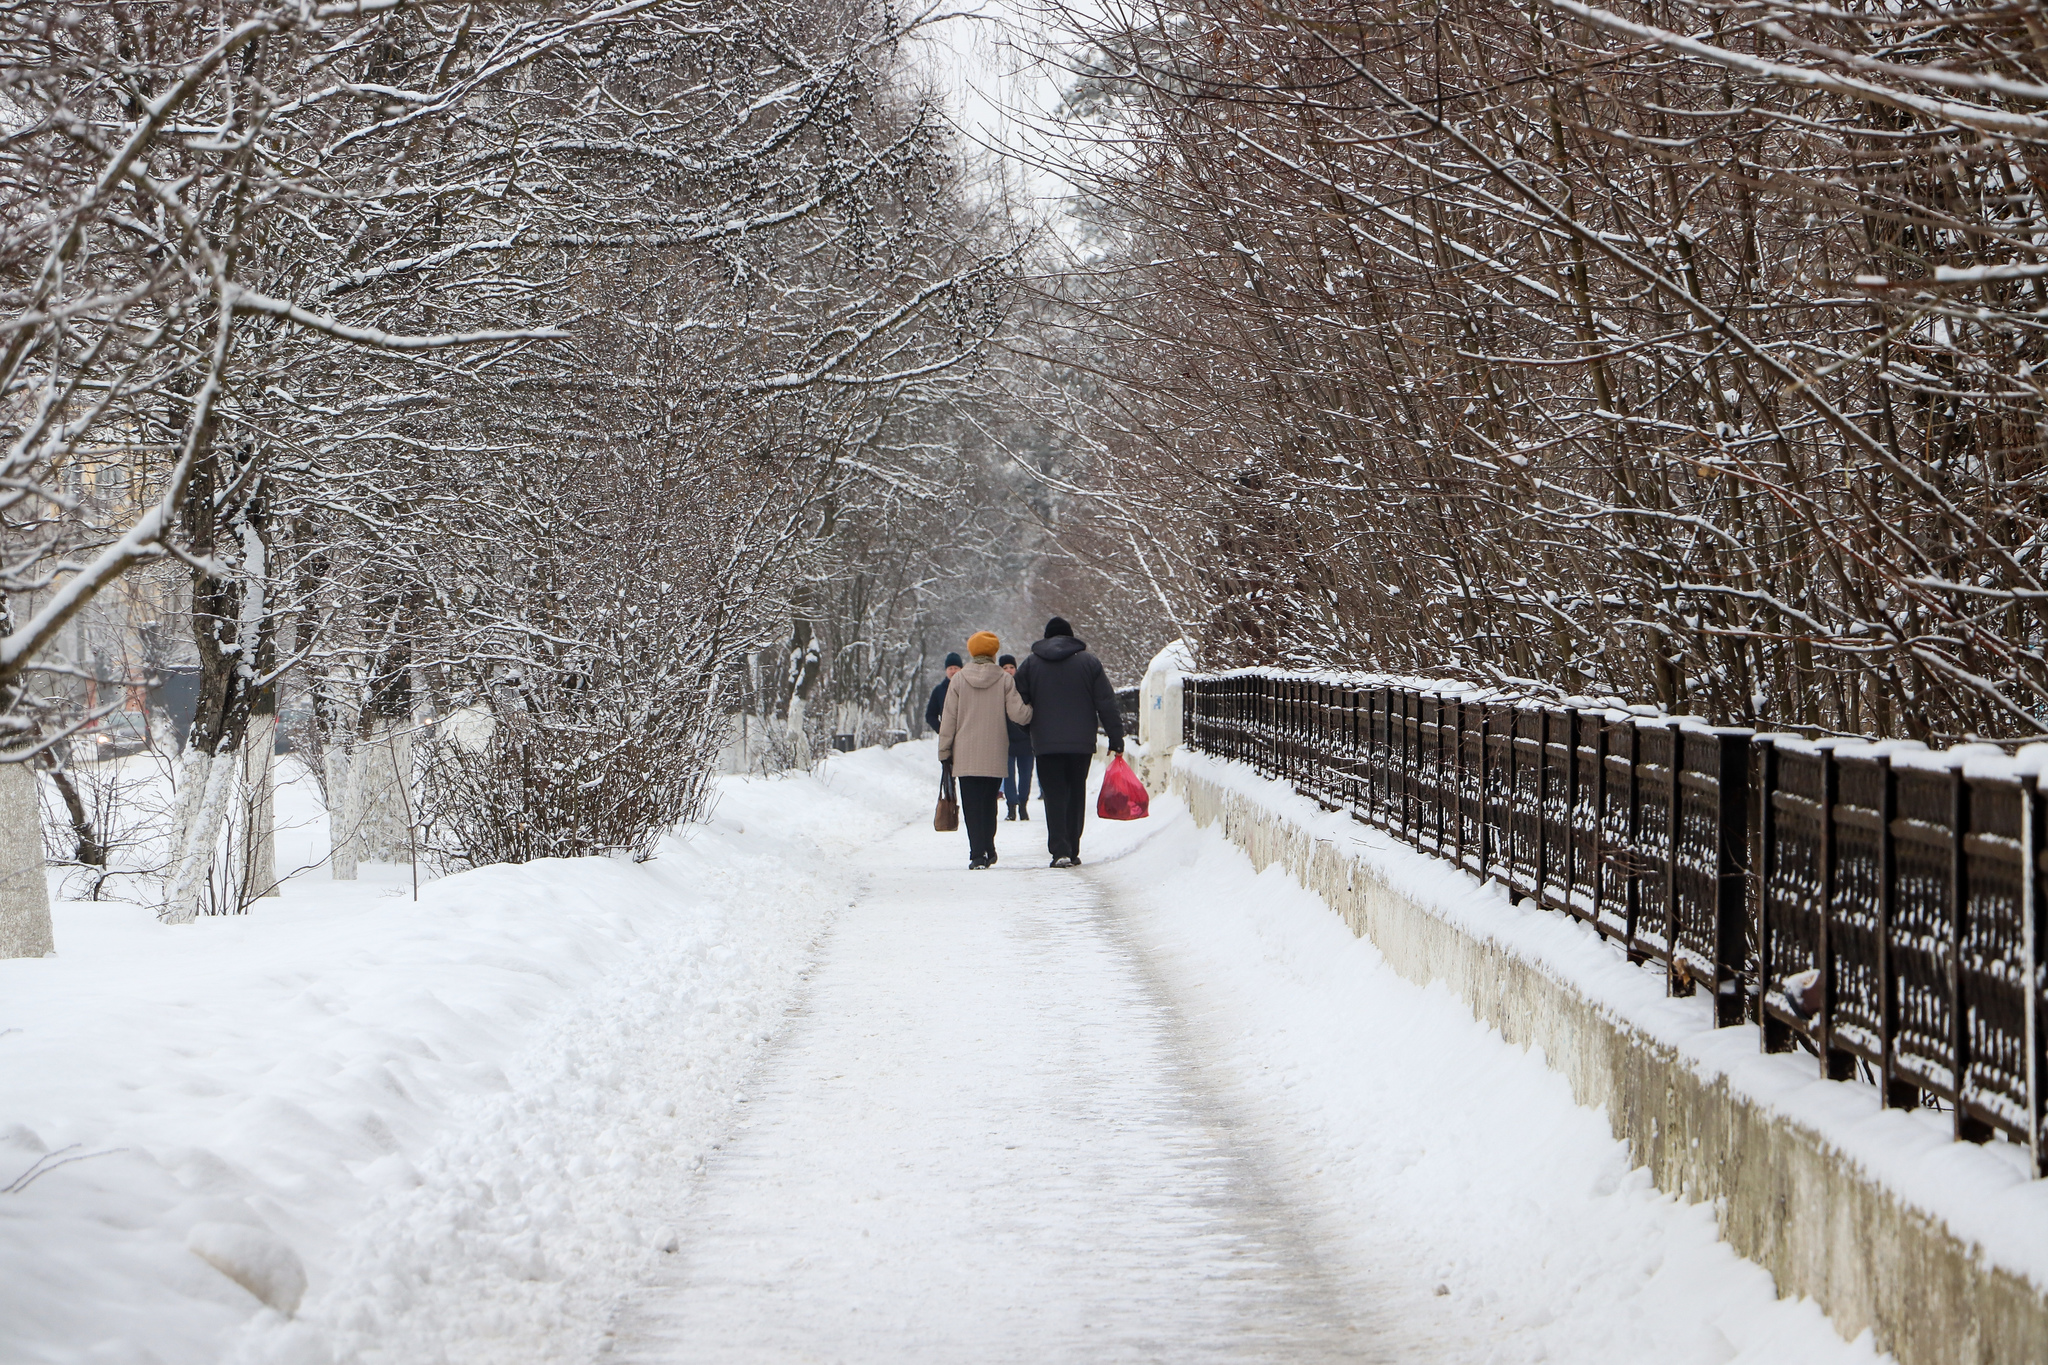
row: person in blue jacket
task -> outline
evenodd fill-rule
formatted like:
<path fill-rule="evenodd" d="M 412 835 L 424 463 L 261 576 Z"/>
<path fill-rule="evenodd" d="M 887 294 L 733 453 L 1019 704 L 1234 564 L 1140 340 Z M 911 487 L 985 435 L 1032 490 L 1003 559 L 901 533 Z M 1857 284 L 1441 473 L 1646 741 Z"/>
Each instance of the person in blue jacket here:
<path fill-rule="evenodd" d="M 1028 802 L 1030 798 L 1034 761 L 1029 725 L 1007 720 L 1008 734 L 1008 772 L 1004 780 L 1003 790 L 1007 806 L 1006 819 L 1010 821 L 1029 821 Z M 1017 661 L 1013 655 L 1003 654 L 999 661 L 1000 666 L 1014 677 L 1017 671 Z"/>
<path fill-rule="evenodd" d="M 950 681 L 964 666 L 964 661 L 958 652 L 949 652 L 945 659 L 945 676 L 932 690 L 925 712 L 925 719 L 929 730 L 936 734 L 940 727 L 944 702 Z"/>
<path fill-rule="evenodd" d="M 1099 724 L 1112 753 L 1121 754 L 1125 736 L 1115 695 L 1102 664 L 1073 633 L 1065 619 L 1053 617 L 1018 669 L 1015 681 L 1019 696 L 1034 708 L 1030 732 L 1045 813 L 1051 867 L 1079 866 L 1079 843 L 1085 820 L 1087 778 Z"/>

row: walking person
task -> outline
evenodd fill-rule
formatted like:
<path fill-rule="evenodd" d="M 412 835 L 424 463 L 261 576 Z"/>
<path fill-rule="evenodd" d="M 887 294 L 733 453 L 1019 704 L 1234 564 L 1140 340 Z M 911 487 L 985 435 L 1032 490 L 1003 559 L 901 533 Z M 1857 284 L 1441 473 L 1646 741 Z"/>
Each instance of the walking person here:
<path fill-rule="evenodd" d="M 1009 739 L 1009 753 L 1003 791 L 1007 806 L 1007 821 L 1029 821 L 1028 802 L 1030 797 L 1033 771 L 1033 754 L 1028 726 L 1012 721 L 1006 721 Z M 1017 671 L 1017 661 L 1013 655 L 1003 654 L 998 661 L 1003 670 L 1014 678 Z"/>
<path fill-rule="evenodd" d="M 1098 721 L 1112 753 L 1121 754 L 1125 736 L 1114 693 L 1101 663 L 1072 632 L 1066 620 L 1054 616 L 1017 670 L 1015 688 L 1031 712 L 1030 733 L 1047 824 L 1047 842 L 1053 868 L 1079 866 L 1079 844 L 1085 820 L 1087 776 L 1094 752 Z"/>
<path fill-rule="evenodd" d="M 962 820 L 970 841 L 970 870 L 983 870 L 995 864 L 996 804 L 1007 769 L 1008 722 L 1029 723 L 1034 711 L 1019 695 L 1014 679 L 995 662 L 1001 644 L 995 634 L 982 630 L 968 640 L 969 663 L 949 680 L 938 726 L 940 759 L 950 765 L 957 781 Z"/>
<path fill-rule="evenodd" d="M 943 705 L 951 679 L 962 670 L 964 661 L 958 652 L 949 652 L 944 661 L 945 676 L 936 684 L 929 697 L 925 713 L 927 728 L 936 734 L 940 725 Z"/>

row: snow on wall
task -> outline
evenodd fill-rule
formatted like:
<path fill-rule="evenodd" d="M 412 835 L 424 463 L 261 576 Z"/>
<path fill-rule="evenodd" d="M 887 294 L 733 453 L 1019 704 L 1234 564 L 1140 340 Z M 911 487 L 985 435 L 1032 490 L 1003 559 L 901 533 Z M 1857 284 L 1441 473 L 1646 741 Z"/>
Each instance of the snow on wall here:
<path fill-rule="evenodd" d="M 1170 779 L 1201 823 L 1215 822 L 1263 868 L 1278 862 L 1323 898 L 1410 979 L 1443 982 L 1511 1040 L 1542 1049 L 1582 1102 L 1607 1109 L 1610 1123 L 1663 1188 L 1690 1200 L 1711 1200 L 1730 1243 L 1774 1272 L 1782 1292 L 1811 1294 L 1849 1336 L 1867 1327 L 1907 1365 L 1936 1361 L 2048 1360 L 2048 1182 L 2029 1179 L 2024 1151 L 2009 1143 L 1957 1144 L 1942 1116 L 1881 1109 L 1871 1086 L 1822 1080 L 1805 1055 L 1762 1054 L 1755 1026 L 1713 1028 L 1710 1000 L 1665 997 L 1661 975 L 1630 964 L 1571 917 L 1509 903 L 1504 888 L 1472 877 L 1237 764 L 1181 749 L 1171 760 Z"/>

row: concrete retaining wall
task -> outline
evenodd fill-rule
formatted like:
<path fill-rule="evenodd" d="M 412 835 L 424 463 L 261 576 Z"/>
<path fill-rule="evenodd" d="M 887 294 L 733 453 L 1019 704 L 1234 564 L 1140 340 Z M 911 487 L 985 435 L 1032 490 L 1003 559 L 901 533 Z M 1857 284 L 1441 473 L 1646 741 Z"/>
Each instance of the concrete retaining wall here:
<path fill-rule="evenodd" d="M 1834 1154 L 1823 1137 L 1730 1091 L 1724 1079 L 1706 1079 L 1669 1048 L 1647 1039 L 1535 965 L 1458 928 L 1380 882 L 1364 864 L 1262 804 L 1181 769 L 1164 753 L 1145 765 L 1147 778 L 1172 786 L 1200 826 L 1216 825 L 1262 869 L 1278 862 L 1378 948 L 1395 971 L 1418 983 L 1442 982 L 1512 1043 L 1539 1048 L 1584 1105 L 1606 1108 L 1614 1130 L 1662 1189 L 1690 1202 L 1712 1201 L 1725 1241 L 1772 1273 L 1781 1295 L 1815 1299 L 1847 1339 L 1867 1330 L 1905 1365 L 2041 1365 L 2048 1360 L 2048 1298 L 2015 1275 L 1985 1266 L 1942 1225 L 1911 1208 Z"/>

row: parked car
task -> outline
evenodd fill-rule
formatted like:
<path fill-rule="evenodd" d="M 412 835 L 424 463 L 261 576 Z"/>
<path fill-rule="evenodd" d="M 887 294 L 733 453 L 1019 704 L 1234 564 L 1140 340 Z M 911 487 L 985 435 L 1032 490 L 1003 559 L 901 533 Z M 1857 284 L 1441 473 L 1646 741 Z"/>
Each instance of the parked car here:
<path fill-rule="evenodd" d="M 81 749 L 90 760 L 98 760 L 129 756 L 152 748 L 155 735 L 148 716 L 144 712 L 123 710 L 102 717 L 79 736 L 73 752 Z"/>

